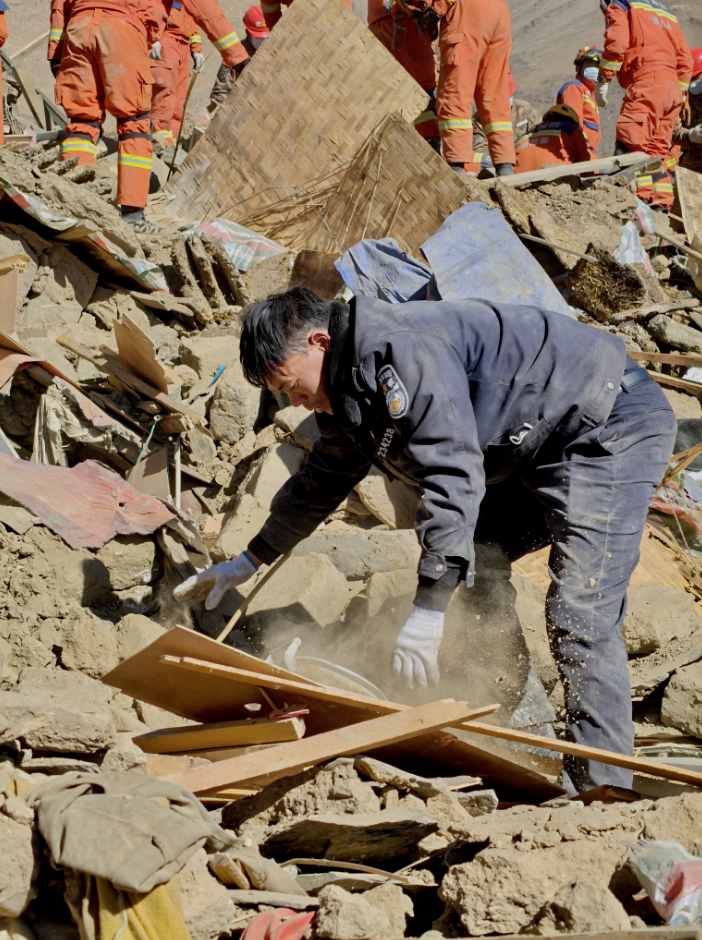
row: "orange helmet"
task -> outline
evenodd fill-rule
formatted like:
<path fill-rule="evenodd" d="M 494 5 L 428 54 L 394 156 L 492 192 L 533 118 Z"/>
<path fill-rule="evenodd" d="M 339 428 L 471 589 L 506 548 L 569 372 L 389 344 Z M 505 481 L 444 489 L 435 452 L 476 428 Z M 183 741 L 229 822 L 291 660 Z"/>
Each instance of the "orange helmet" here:
<path fill-rule="evenodd" d="M 265 24 L 263 13 L 260 6 L 251 6 L 246 12 L 243 18 L 243 24 L 246 30 L 251 36 L 262 39 L 268 37 L 270 31 Z"/>
<path fill-rule="evenodd" d="M 696 48 L 690 49 L 693 61 L 693 70 L 692 74 L 693 78 L 698 76 L 702 71 L 702 48 L 698 47 Z"/>
<path fill-rule="evenodd" d="M 576 111 L 571 106 L 564 104 L 556 104 L 548 109 L 543 116 L 543 120 L 546 121 L 550 118 L 554 119 L 558 117 L 564 117 L 579 125 L 579 119 Z"/>
<path fill-rule="evenodd" d="M 597 46 L 592 45 L 583 47 L 579 50 L 574 61 L 576 66 L 587 60 L 592 61 L 597 64 L 601 63 L 602 53 Z"/>

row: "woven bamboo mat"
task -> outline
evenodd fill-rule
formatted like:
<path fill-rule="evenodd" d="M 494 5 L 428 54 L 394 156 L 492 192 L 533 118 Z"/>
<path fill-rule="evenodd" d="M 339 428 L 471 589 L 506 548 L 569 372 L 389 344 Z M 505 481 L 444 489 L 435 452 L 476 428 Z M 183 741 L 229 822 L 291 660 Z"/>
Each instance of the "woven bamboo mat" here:
<path fill-rule="evenodd" d="M 684 223 L 685 231 L 688 239 L 691 243 L 696 231 L 702 230 L 702 176 L 698 173 L 683 167 L 677 167 L 675 175 L 675 185 Z"/>
<path fill-rule="evenodd" d="M 678 565 L 675 554 L 664 545 L 656 536 L 652 527 L 647 524 L 644 533 L 640 549 L 641 557 L 630 581 L 631 585 L 642 585 L 654 583 L 699 595 Z M 549 587 L 548 562 L 550 547 L 546 547 L 523 558 L 512 564 L 512 571 L 545 588 Z"/>
<path fill-rule="evenodd" d="M 380 120 L 398 110 L 410 122 L 423 110 L 428 96 L 341 0 L 295 0 L 239 79 L 226 101 L 220 107 L 206 132 L 165 190 L 165 199 L 155 208 L 160 218 L 199 220 L 221 217 L 238 222 L 275 206 L 279 224 L 287 217 L 294 223 L 279 230 L 277 239 L 288 247 L 309 224 L 305 195 L 311 189 L 310 203 L 320 191 L 327 196 Z M 254 227 L 260 232 L 271 227 L 260 223 Z"/>
<path fill-rule="evenodd" d="M 404 251 L 419 258 L 420 245 L 434 234 L 446 218 L 471 199 L 469 191 L 457 175 L 400 115 L 390 115 L 381 122 L 355 156 L 335 194 L 311 224 L 309 232 L 302 239 L 304 247 L 327 252 L 342 253 L 363 238 L 376 239 L 393 236 Z"/>

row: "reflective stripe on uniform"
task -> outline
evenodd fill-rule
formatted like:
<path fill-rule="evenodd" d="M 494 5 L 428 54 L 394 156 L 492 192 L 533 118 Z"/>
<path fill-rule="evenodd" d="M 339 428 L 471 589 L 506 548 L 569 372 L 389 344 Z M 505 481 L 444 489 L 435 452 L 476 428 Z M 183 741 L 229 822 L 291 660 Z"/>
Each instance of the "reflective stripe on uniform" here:
<path fill-rule="evenodd" d="M 281 5 L 278 1 L 278 3 L 268 4 L 261 4 L 261 9 L 264 14 L 269 13 L 274 13 L 280 11 Z"/>
<path fill-rule="evenodd" d="M 421 124 L 436 120 L 436 115 L 434 111 L 429 109 L 420 114 L 413 122 L 413 126 L 417 126 Z"/>
<path fill-rule="evenodd" d="M 658 16 L 668 19 L 675 23 L 678 23 L 678 18 L 670 11 L 666 8 L 656 7 L 640 0 L 632 0 L 630 6 L 635 9 L 653 13 Z"/>
<path fill-rule="evenodd" d="M 119 153 L 118 158 L 118 165 L 121 166 L 151 170 L 152 166 L 152 159 L 149 157 L 142 157 L 130 154 Z"/>
<path fill-rule="evenodd" d="M 653 188 L 654 192 L 662 192 L 673 193 L 673 183 L 669 180 L 661 180 L 653 183 Z"/>
<path fill-rule="evenodd" d="M 604 59 L 600 63 L 600 69 L 602 69 L 614 71 L 618 71 L 622 68 L 623 62 L 615 62 Z"/>
<path fill-rule="evenodd" d="M 636 183 L 637 189 L 647 187 L 653 185 L 653 180 L 651 175 L 646 176 L 640 176 L 636 178 Z"/>
<path fill-rule="evenodd" d="M 689 88 L 689 83 L 684 82 L 679 80 L 679 84 L 680 88 L 684 91 L 687 91 Z"/>
<path fill-rule="evenodd" d="M 202 42 L 201 36 L 199 34 L 195 33 L 196 34 L 191 35 L 189 40 L 190 44 L 194 44 L 198 43 L 201 44 Z"/>
<path fill-rule="evenodd" d="M 239 42 L 239 38 L 234 30 L 231 33 L 214 42 L 214 46 L 220 51 L 226 49 Z"/>
<path fill-rule="evenodd" d="M 472 119 L 448 119 L 439 121 L 439 130 L 454 129 L 472 129 L 473 125 Z"/>
<path fill-rule="evenodd" d="M 69 138 L 64 139 L 61 145 L 61 154 L 81 152 L 86 152 L 95 155 L 97 150 L 96 145 L 91 142 L 84 139 Z"/>
<path fill-rule="evenodd" d="M 64 36 L 64 29 L 51 29 L 49 39 L 50 42 L 58 42 L 62 40 Z"/>
<path fill-rule="evenodd" d="M 513 127 L 511 121 L 505 122 L 494 122 L 484 125 L 483 129 L 485 134 L 505 132 L 513 133 Z"/>

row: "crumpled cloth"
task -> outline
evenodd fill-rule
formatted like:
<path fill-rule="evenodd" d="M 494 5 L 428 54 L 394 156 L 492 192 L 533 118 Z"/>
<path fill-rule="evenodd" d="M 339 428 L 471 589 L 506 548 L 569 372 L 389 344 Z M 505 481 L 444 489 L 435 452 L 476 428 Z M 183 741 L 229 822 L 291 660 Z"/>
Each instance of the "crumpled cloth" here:
<path fill-rule="evenodd" d="M 195 851 L 207 842 L 212 851 L 220 850 L 232 844 L 234 837 L 217 826 L 194 795 L 179 785 L 133 772 L 117 772 L 101 774 L 73 772 L 56 777 L 51 777 L 39 784 L 26 799 L 36 811 L 37 827 L 49 846 L 53 862 L 59 866 L 106 879 L 121 890 L 143 893 L 169 881 L 183 868 Z"/>
<path fill-rule="evenodd" d="M 278 908 L 277 910 L 260 913 L 247 926 L 242 933 L 240 940 L 300 940 L 314 919 L 315 911 L 299 912 L 285 908 Z"/>
<path fill-rule="evenodd" d="M 392 238 L 364 239 L 347 250 L 341 258 L 334 262 L 346 285 L 353 293 L 369 296 L 393 303 L 439 298 L 426 295 L 433 274 L 425 265 L 406 254 Z"/>
<path fill-rule="evenodd" d="M 191 940 L 191 936 L 184 922 L 178 876 L 144 894 L 120 891 L 105 879 L 74 872 L 66 872 L 66 889 L 65 899 L 74 919 L 79 926 L 81 940 Z"/>

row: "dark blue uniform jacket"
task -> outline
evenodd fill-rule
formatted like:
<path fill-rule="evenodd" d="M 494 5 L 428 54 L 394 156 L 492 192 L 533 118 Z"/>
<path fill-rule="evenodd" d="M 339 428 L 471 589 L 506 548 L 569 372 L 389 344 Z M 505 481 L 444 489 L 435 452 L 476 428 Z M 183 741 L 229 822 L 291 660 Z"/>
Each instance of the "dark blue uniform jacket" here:
<path fill-rule="evenodd" d="M 390 303 L 359 296 L 349 305 L 331 304 L 331 345 L 326 365 L 333 415 L 316 416 L 322 435 L 304 467 L 285 484 L 273 501 L 270 518 L 248 548 L 267 565 L 313 532 L 375 464 L 389 475 L 417 486 L 423 493 L 415 524 L 422 552 L 419 568 L 420 582 L 438 582 L 456 564 L 470 577 L 474 566 L 473 534 L 486 483 L 500 481 L 534 459 L 546 441 L 566 443 L 585 427 L 602 425 L 611 411 L 625 367 L 626 354 L 623 340 L 557 313 L 535 307 L 496 305 L 483 300 Z"/>

